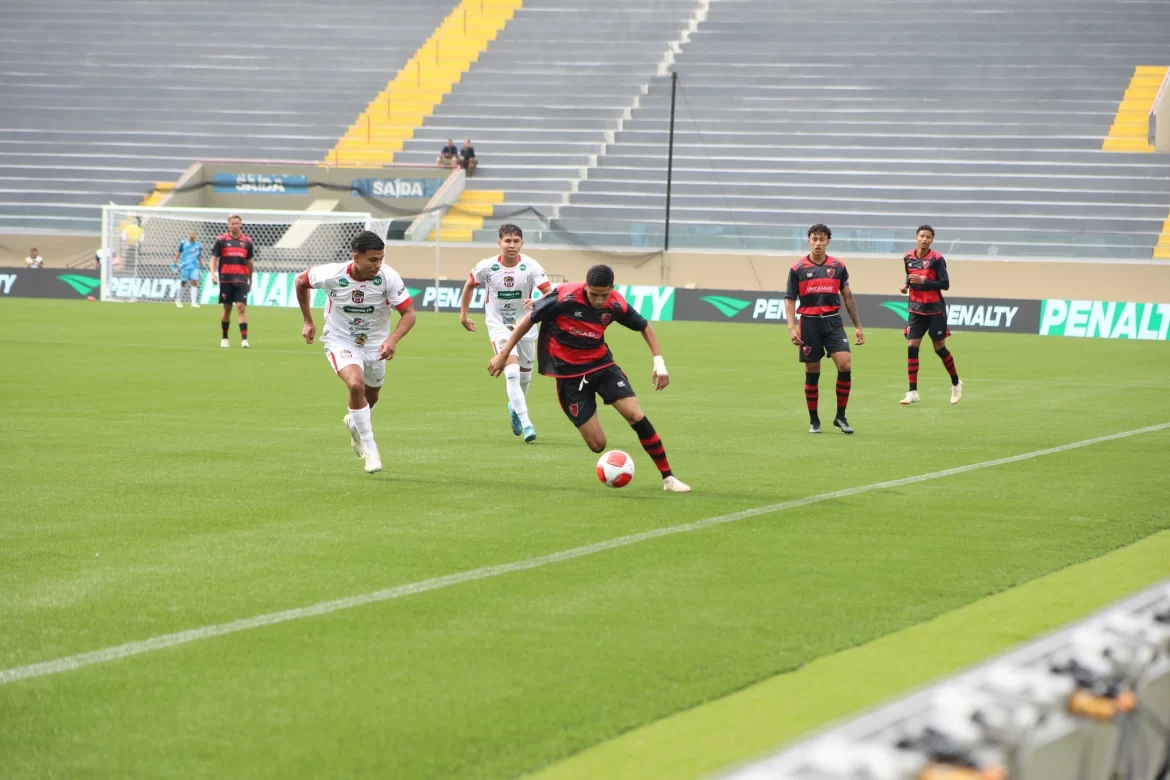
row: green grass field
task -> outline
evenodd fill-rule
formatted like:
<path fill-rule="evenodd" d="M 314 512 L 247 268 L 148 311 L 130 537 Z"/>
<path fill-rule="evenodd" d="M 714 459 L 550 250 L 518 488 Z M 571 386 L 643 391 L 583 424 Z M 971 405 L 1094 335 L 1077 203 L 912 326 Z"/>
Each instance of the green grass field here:
<path fill-rule="evenodd" d="M 611 342 L 691 495 L 664 495 L 651 463 L 615 412 L 602 410 L 611 446 L 634 453 L 640 470 L 632 486 L 615 492 L 597 483 L 591 454 L 558 409 L 551 380 L 536 378 L 529 399 L 540 441 L 525 446 L 509 432 L 503 382 L 487 377 L 487 336 L 463 332 L 454 316 L 425 314 L 400 350 L 373 418 L 386 471 L 366 476 L 342 426 L 346 395 L 317 345 L 304 346 L 295 310 L 253 309 L 250 351 L 218 349 L 218 314 L 211 308 L 5 300 L 0 306 L 0 676 L 8 669 L 166 634 L 362 594 L 834 491 L 928 473 L 1170 422 L 1170 363 L 1165 344 L 958 333 L 949 343 L 966 386 L 963 404 L 951 408 L 943 366 L 924 349 L 920 405 L 903 409 L 905 342 L 897 331 L 873 331 L 854 356 L 853 435 L 808 436 L 800 369 L 781 328 L 667 322 L 657 326 L 674 384 L 660 395 L 649 391 L 650 357 L 638 337 L 613 327 Z M 361 606 L 0 685 L 0 777 L 508 777 L 535 771 L 605 740 L 833 653 L 885 636 L 1169 528 L 1165 476 L 1168 429 L 1032 459 L 789 509 Z M 831 369 L 821 381 L 825 409 L 832 391 Z"/>

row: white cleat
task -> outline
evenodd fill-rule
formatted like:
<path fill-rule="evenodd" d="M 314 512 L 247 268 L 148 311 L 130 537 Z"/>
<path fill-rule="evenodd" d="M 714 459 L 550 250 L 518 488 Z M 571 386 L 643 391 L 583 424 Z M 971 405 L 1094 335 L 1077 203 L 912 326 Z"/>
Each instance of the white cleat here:
<path fill-rule="evenodd" d="M 183 304 L 179 301 L 176 301 L 176 304 L 177 308 L 183 308 Z"/>
<path fill-rule="evenodd" d="M 243 339 L 241 342 L 240 346 L 245 349 L 249 348 L 249 343 L 247 339 Z"/>
<path fill-rule="evenodd" d="M 382 470 L 382 464 L 380 459 L 380 455 L 377 449 L 366 450 L 364 456 L 365 462 L 364 470 L 368 473 L 372 474 Z"/>
<path fill-rule="evenodd" d="M 229 348 L 230 344 L 228 339 L 226 338 L 222 338 L 224 339 L 221 339 L 220 347 L 223 348 Z"/>
<path fill-rule="evenodd" d="M 668 492 L 686 493 L 691 492 L 691 488 L 676 477 L 670 476 L 663 479 L 663 489 Z"/>
<path fill-rule="evenodd" d="M 194 302 L 191 304 L 192 308 L 200 308 L 201 306 L 198 302 Z"/>
<path fill-rule="evenodd" d="M 899 403 L 903 406 L 907 406 L 919 402 L 920 399 L 917 391 L 909 391 Z"/>
<path fill-rule="evenodd" d="M 962 395 L 962 390 L 963 384 L 961 381 L 957 384 L 952 386 L 950 398 L 950 402 L 952 405 L 957 404 L 960 402 Z"/>
<path fill-rule="evenodd" d="M 359 457 L 364 457 L 365 453 L 363 445 L 359 434 L 353 424 L 351 414 L 347 414 L 343 417 L 343 421 L 350 434 L 351 440 L 351 446 L 355 454 Z"/>

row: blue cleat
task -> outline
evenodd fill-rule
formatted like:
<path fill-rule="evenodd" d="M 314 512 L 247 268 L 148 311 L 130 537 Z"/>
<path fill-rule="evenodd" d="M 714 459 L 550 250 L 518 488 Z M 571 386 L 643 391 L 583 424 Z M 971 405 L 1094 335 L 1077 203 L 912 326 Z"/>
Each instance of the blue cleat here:
<path fill-rule="evenodd" d="M 507 406 L 511 419 L 511 428 L 514 435 L 519 436 L 523 430 L 521 421 L 518 415 L 513 409 L 510 401 Z"/>
<path fill-rule="evenodd" d="M 523 442 L 530 443 L 535 441 L 537 437 L 534 427 L 530 425 L 523 428 Z"/>

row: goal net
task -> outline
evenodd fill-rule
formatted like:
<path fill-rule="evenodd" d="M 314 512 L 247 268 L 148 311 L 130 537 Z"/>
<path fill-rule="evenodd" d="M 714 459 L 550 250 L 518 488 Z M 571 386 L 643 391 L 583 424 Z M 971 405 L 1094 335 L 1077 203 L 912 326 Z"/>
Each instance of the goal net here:
<path fill-rule="evenodd" d="M 296 306 L 292 277 L 312 265 L 350 260 L 350 241 L 361 231 L 372 228 L 370 214 L 262 210 L 105 206 L 103 212 L 101 263 L 101 300 L 173 302 L 180 287 L 175 260 L 180 243 L 193 231 L 202 248 L 199 299 L 203 304 L 218 301 L 218 287 L 209 283 L 210 257 L 217 238 L 227 231 L 227 217 L 233 213 L 242 217 L 244 233 L 254 241 L 254 281 L 247 303 L 262 306 Z"/>

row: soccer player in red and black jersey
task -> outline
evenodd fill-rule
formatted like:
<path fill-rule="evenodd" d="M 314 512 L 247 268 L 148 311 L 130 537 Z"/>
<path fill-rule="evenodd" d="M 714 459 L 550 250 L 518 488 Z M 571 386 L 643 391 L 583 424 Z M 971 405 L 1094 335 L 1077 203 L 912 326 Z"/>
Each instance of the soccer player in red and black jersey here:
<path fill-rule="evenodd" d="M 228 333 L 230 326 L 231 309 L 234 302 L 237 309 L 242 348 L 249 348 L 246 303 L 252 280 L 254 251 L 252 239 L 242 232 L 242 218 L 236 214 L 228 217 L 228 231 L 218 237 L 212 250 L 211 283 L 220 285 L 219 301 L 223 306 L 221 321 L 221 348 L 229 347 Z"/>
<path fill-rule="evenodd" d="M 508 340 L 488 365 L 489 374 L 494 377 L 502 374 L 513 350 L 535 324 L 541 323 L 537 349 L 539 373 L 556 379 L 558 396 L 562 409 L 578 429 L 589 448 L 598 454 L 606 449 L 607 440 L 597 415 L 597 395 L 608 405 L 612 405 L 632 427 L 645 451 L 655 463 L 663 479 L 664 490 L 671 492 L 690 492 L 690 487 L 673 476 L 661 438 L 641 409 L 627 376 L 617 365 L 604 337 L 606 328 L 615 321 L 630 329 L 641 333 L 653 355 L 652 383 L 657 391 L 669 385 L 669 378 L 653 327 L 614 289 L 614 271 L 606 265 L 595 265 L 588 270 L 585 283 L 561 284 L 553 293 L 536 301 L 531 310 L 517 323 Z"/>
<path fill-rule="evenodd" d="M 843 301 L 855 328 L 856 344 L 861 346 L 865 340 L 855 301 L 848 285 L 848 273 L 843 262 L 826 254 L 832 231 L 825 225 L 818 223 L 808 229 L 809 253 L 790 268 L 786 294 L 786 311 L 791 342 L 799 347 L 798 360 L 805 365 L 805 395 L 810 418 L 810 433 L 822 433 L 818 411 L 820 366 L 821 358 L 827 353 L 835 364 L 838 372 L 836 385 L 837 409 L 833 424 L 846 434 L 855 433 L 846 418 L 846 410 L 851 390 L 851 353 L 840 312 Z"/>
<path fill-rule="evenodd" d="M 905 331 L 908 342 L 908 369 L 909 390 L 899 404 L 907 406 L 918 402 L 917 379 L 919 364 L 919 349 L 923 336 L 929 332 L 935 350 L 951 378 L 952 386 L 950 403 L 955 405 L 961 400 L 962 384 L 958 376 L 953 357 L 947 348 L 945 340 L 950 334 L 947 325 L 947 307 L 941 292 L 949 289 L 950 283 L 945 260 L 941 254 L 931 249 L 935 234 L 931 225 L 921 225 L 916 232 L 916 248 L 903 257 L 906 276 L 905 283 L 901 290 L 903 294 L 909 292 L 909 324 Z"/>

